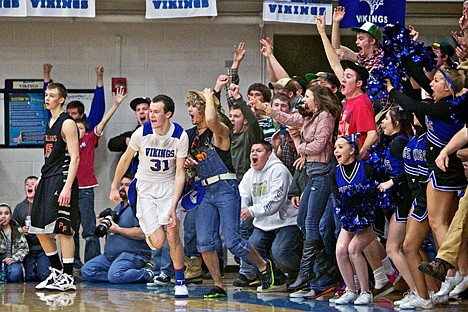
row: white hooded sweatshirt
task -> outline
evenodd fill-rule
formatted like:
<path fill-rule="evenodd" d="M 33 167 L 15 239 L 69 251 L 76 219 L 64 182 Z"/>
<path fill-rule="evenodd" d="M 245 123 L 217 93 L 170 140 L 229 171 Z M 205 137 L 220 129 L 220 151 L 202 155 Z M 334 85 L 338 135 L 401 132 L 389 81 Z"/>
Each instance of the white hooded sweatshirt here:
<path fill-rule="evenodd" d="M 286 166 L 281 162 L 273 152 L 266 163 L 263 169 L 259 171 L 250 168 L 245 174 L 239 185 L 242 209 L 249 209 L 250 213 L 254 219 L 253 222 L 254 227 L 258 228 L 264 231 L 272 231 L 286 226 L 297 225 L 297 211 L 288 198 L 288 194 L 293 178 Z"/>

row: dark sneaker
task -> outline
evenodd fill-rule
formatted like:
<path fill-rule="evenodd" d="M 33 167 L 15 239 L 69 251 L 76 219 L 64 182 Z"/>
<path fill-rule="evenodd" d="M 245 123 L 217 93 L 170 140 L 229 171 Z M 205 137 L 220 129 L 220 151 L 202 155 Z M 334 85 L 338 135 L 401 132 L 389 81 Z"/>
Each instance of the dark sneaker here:
<path fill-rule="evenodd" d="M 382 288 L 378 289 L 376 288 L 372 291 L 374 299 L 378 299 L 383 297 L 389 294 L 394 291 L 394 287 L 392 283 L 389 280 Z"/>
<path fill-rule="evenodd" d="M 250 279 L 244 275 L 243 274 L 239 274 L 237 278 L 233 281 L 233 286 L 240 287 L 255 287 L 256 281 L 257 280 L 256 278 Z"/>
<path fill-rule="evenodd" d="M 271 261 L 267 259 L 266 258 L 266 263 L 267 267 L 264 271 L 260 272 L 260 276 L 261 284 L 263 290 L 267 290 L 273 287 L 275 279 L 274 278 L 273 266 Z"/>
<path fill-rule="evenodd" d="M 426 274 L 436 278 L 441 281 L 444 282 L 447 274 L 447 271 L 452 268 L 454 268 L 451 264 L 441 259 L 436 258 L 436 260 L 431 262 L 421 262 L 418 268 L 420 271 Z"/>
<path fill-rule="evenodd" d="M 204 295 L 204 299 L 218 298 L 223 297 L 227 297 L 227 293 L 226 292 L 223 288 L 216 286 L 212 288 L 209 293 L 205 294 Z"/>
<path fill-rule="evenodd" d="M 172 279 L 163 272 L 161 272 L 157 277 L 156 275 L 153 279 L 153 282 L 147 283 L 147 286 L 166 286 L 171 280 Z"/>

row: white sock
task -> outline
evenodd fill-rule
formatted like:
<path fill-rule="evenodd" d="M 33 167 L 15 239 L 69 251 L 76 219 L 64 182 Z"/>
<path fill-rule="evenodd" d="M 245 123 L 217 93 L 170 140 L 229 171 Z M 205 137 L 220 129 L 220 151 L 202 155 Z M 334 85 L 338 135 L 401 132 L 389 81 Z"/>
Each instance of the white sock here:
<path fill-rule="evenodd" d="M 373 273 L 375 281 L 375 289 L 380 289 L 385 286 L 386 283 L 390 281 L 389 280 L 386 274 L 383 266 L 380 267 L 373 271 Z"/>
<path fill-rule="evenodd" d="M 386 274 L 391 275 L 394 273 L 395 269 L 394 269 L 388 256 L 386 256 L 383 260 L 382 258 L 382 263 L 384 270 Z"/>

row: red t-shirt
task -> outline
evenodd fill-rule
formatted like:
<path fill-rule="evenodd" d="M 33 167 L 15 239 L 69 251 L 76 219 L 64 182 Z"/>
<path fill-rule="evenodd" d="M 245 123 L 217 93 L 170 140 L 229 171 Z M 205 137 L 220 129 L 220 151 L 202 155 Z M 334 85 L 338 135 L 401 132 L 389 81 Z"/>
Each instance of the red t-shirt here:
<path fill-rule="evenodd" d="M 98 185 L 97 179 L 95 175 L 94 165 L 95 151 L 100 137 L 96 134 L 94 128 L 91 132 L 86 135 L 79 141 L 80 153 L 80 160 L 78 169 L 77 173 L 78 183 L 79 188 L 85 188 L 94 187 Z"/>
<path fill-rule="evenodd" d="M 371 130 L 376 130 L 376 125 L 374 117 L 374 110 L 371 102 L 368 96 L 365 93 L 355 98 L 347 99 L 341 113 L 338 131 L 338 136 L 353 134 L 359 132 L 362 134 L 359 138 L 360 146 L 362 147 L 367 136 L 367 132 Z"/>

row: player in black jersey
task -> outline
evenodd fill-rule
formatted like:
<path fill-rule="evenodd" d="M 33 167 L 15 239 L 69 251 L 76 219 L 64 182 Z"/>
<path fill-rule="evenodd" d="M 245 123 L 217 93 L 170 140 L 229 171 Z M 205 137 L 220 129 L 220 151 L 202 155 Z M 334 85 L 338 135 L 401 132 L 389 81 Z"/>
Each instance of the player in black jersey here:
<path fill-rule="evenodd" d="M 50 83 L 45 92 L 45 105 L 52 115 L 47 124 L 45 138 L 44 153 L 45 163 L 41 170 L 41 177 L 38 183 L 31 213 L 31 226 L 29 232 L 36 234 L 51 264 L 51 273 L 47 279 L 37 285 L 35 289 L 43 289 L 64 291 L 76 289 L 73 276 L 74 245 L 72 224 L 75 224 L 78 213 L 78 186 L 76 175 L 79 163 L 79 150 L 78 129 L 74 121 L 68 114 L 64 112 L 62 107 L 68 94 L 66 89 L 61 83 Z M 55 240 L 55 234 L 59 237 L 62 255 L 62 262 L 59 257 Z"/>

